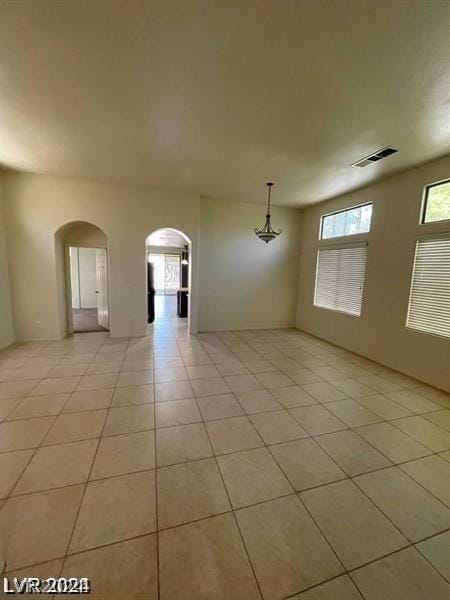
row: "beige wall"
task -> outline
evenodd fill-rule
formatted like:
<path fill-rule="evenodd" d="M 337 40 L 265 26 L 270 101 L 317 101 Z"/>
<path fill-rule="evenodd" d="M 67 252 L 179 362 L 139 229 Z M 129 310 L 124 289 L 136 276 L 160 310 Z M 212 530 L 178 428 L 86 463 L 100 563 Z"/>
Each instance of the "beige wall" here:
<path fill-rule="evenodd" d="M 265 217 L 265 206 L 245 203 L 237 203 L 202 197 L 200 223 L 199 324 L 199 331 L 238 329 L 292 327 L 295 323 L 296 302 L 300 243 L 300 228 L 301 210 L 273 207 L 272 214 L 274 226 L 282 228 L 284 233 L 267 245 L 258 239 L 252 231 L 255 226 L 261 227 Z"/>
<path fill-rule="evenodd" d="M 302 229 L 302 249 L 299 281 L 297 323 L 298 328 L 443 389 L 450 391 L 450 340 L 408 329 L 405 326 L 416 239 L 423 235 L 450 231 L 450 221 L 423 225 L 418 225 L 424 185 L 449 177 L 450 171 L 450 156 L 392 177 L 379 183 L 304 210 Z M 373 214 L 371 232 L 367 235 L 368 245 L 368 255 L 362 314 L 359 318 L 319 308 L 313 307 L 314 283 L 320 219 L 321 215 L 337 210 L 368 202 L 373 202 Z M 351 241 L 356 241 L 360 236 L 351 236 Z"/>
<path fill-rule="evenodd" d="M 59 338 L 67 328 L 66 317 L 63 311 L 65 300 L 60 283 L 63 267 L 61 248 L 55 248 L 55 233 L 65 224 L 75 221 L 88 221 L 103 230 L 108 240 L 110 308 L 110 329 L 113 336 L 144 336 L 147 327 L 146 310 L 146 261 L 145 238 L 156 229 L 170 227 L 183 231 L 192 241 L 192 283 L 194 295 L 192 309 L 192 328 L 196 330 L 197 261 L 199 206 L 199 197 L 194 194 L 179 194 L 128 186 L 112 185 L 72 179 L 10 172 L 4 175 L 5 197 L 5 212 L 13 311 L 17 340 Z"/>
<path fill-rule="evenodd" d="M 3 213 L 3 182 L 0 180 L 0 349 L 10 345 L 14 340 L 14 332 L 10 296 L 10 289 L 8 269 L 6 240 L 5 223 Z"/>

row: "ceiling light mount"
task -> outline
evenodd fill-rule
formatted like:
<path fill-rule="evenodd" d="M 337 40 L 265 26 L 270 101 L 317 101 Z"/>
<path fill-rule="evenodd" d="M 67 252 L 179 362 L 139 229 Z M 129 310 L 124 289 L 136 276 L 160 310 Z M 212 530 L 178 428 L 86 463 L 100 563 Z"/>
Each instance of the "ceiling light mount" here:
<path fill-rule="evenodd" d="M 271 225 L 270 203 L 271 197 L 271 189 L 275 183 L 272 182 L 267 182 L 268 192 L 268 204 L 265 223 L 263 229 L 254 228 L 254 232 L 258 238 L 267 243 L 275 238 L 282 233 L 282 229 L 274 230 Z"/>

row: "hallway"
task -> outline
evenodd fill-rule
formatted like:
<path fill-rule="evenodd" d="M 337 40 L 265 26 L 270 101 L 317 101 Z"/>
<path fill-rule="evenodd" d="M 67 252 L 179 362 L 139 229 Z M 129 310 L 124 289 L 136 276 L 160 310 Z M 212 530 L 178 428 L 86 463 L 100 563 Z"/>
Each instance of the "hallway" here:
<path fill-rule="evenodd" d="M 433 600 L 447 598 L 445 552 L 448 525 L 450 450 L 449 395 L 296 330 L 235 331 L 188 336 L 186 319 L 174 317 L 173 297 L 157 300 L 157 319 L 146 338 L 113 339 L 106 333 L 77 334 L 62 341 L 19 343 L 0 353 L 0 519 L 8 576 L 89 577 L 93 599 L 186 600 L 210 599 L 235 600 L 295 598 L 307 600 L 368 599 L 413 598 L 418 585 Z"/>

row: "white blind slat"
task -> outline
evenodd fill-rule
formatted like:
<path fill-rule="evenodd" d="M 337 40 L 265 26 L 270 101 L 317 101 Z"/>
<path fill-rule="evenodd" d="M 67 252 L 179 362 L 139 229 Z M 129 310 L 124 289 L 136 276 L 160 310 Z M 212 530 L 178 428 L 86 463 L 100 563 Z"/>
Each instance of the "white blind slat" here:
<path fill-rule="evenodd" d="M 421 240 L 417 242 L 410 292 L 407 320 L 406 325 L 410 328 L 447 337 L 450 337 L 450 238 Z"/>
<path fill-rule="evenodd" d="M 314 305 L 319 307 L 342 312 L 353 315 L 360 316 L 362 302 L 367 254 L 367 246 L 327 249 L 319 249 L 318 253 L 314 301 Z"/>

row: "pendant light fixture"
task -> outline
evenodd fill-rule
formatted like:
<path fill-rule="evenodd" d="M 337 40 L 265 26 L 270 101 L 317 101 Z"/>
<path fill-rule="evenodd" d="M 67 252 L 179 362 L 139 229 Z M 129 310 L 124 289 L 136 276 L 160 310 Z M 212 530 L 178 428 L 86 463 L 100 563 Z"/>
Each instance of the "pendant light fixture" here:
<path fill-rule="evenodd" d="M 260 229 L 255 228 L 254 231 L 257 236 L 263 241 L 267 244 L 267 243 L 275 238 L 282 233 L 281 229 L 274 230 L 271 225 L 270 204 L 271 193 L 271 189 L 274 184 L 271 181 L 266 184 L 268 187 L 268 205 L 265 223 L 264 228 Z"/>

